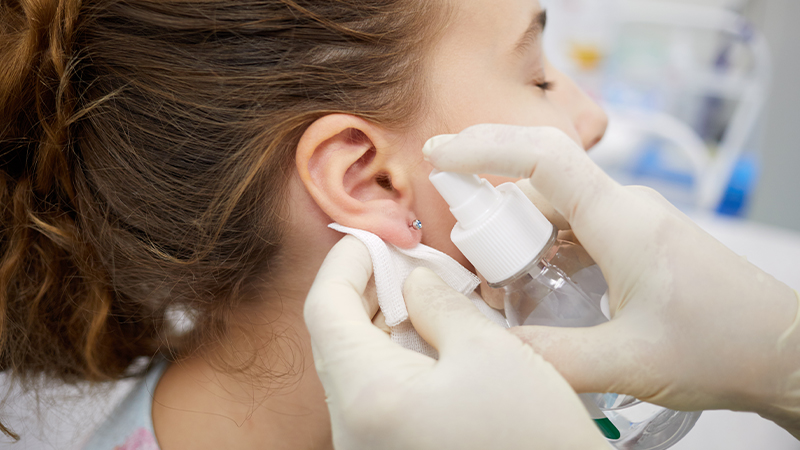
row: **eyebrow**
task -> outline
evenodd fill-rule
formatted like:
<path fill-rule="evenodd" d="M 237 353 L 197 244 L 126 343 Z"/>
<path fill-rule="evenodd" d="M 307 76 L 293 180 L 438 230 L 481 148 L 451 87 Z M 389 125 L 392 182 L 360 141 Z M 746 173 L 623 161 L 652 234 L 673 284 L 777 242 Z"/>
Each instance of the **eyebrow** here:
<path fill-rule="evenodd" d="M 514 48 L 515 53 L 521 53 L 543 33 L 547 22 L 547 10 L 542 10 L 534 15 L 528 27 L 517 42 Z"/>

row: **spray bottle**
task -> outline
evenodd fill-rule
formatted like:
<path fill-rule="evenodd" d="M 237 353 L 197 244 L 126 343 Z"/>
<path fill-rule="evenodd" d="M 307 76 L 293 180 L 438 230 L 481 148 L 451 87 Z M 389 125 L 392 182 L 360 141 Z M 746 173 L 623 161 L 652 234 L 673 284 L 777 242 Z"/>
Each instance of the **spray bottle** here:
<path fill-rule="evenodd" d="M 429 178 L 448 204 L 458 222 L 452 230 L 451 239 L 464 255 L 486 279 L 491 287 L 505 289 L 505 312 L 509 326 L 530 325 L 585 327 L 601 324 L 608 320 L 602 308 L 608 287 L 600 269 L 580 245 L 557 239 L 557 230 L 512 182 L 496 187 L 476 176 L 434 171 Z M 689 432 L 699 417 L 700 412 L 678 412 L 640 401 L 632 397 L 614 394 L 581 394 L 580 397 L 593 419 L 609 442 L 618 449 L 635 450 L 660 450 L 669 448 Z"/>

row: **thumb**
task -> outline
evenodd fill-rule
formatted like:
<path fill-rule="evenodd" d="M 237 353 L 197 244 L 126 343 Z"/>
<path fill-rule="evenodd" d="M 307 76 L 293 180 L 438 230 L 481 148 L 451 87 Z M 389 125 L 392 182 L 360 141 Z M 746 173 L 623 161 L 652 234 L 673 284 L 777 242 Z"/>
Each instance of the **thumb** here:
<path fill-rule="evenodd" d="M 446 284 L 438 275 L 426 268 L 421 267 L 414 270 L 407 279 L 404 286 L 404 296 L 412 324 L 421 337 L 439 351 L 440 357 L 463 346 L 474 345 L 477 336 L 486 336 L 498 332 L 511 339 L 506 333 L 502 333 L 503 328 L 493 323 L 482 314 L 469 299 Z"/>
<path fill-rule="evenodd" d="M 641 363 L 621 342 L 618 324 L 612 321 L 598 326 L 585 328 L 562 328 L 538 326 L 511 327 L 509 331 L 531 347 L 553 365 L 556 369 L 570 384 L 576 392 L 583 393 L 596 392 L 603 393 L 607 392 L 623 394 L 639 397 L 647 392 L 641 384 L 640 377 L 634 376 L 641 368 Z"/>

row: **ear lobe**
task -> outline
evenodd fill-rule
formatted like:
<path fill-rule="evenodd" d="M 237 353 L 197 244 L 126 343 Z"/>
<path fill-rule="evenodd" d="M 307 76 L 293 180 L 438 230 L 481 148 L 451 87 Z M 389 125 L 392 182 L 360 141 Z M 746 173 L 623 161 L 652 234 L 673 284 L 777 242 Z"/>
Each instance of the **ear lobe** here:
<path fill-rule="evenodd" d="M 357 117 L 344 114 L 331 114 L 316 120 L 305 132 L 299 141 L 296 156 L 296 164 L 301 179 L 309 193 L 321 209 L 334 221 L 342 225 L 372 232 L 385 241 L 402 248 L 411 248 L 421 241 L 421 232 L 410 226 L 415 217 L 410 209 L 412 194 L 408 176 L 407 158 L 403 158 L 404 152 L 390 146 L 388 132 Z"/>

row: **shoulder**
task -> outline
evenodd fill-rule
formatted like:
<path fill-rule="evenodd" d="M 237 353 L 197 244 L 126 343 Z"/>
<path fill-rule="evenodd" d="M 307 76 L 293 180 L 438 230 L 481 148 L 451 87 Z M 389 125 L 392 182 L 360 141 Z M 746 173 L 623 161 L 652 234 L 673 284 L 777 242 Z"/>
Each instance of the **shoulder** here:
<path fill-rule="evenodd" d="M 165 361 L 156 364 L 148 371 L 147 375 L 136 384 L 131 391 L 113 411 L 94 433 L 85 446 L 83 450 L 161 450 L 155 437 L 152 416 L 152 407 L 155 388 L 168 365 Z"/>

